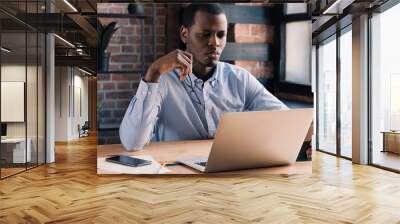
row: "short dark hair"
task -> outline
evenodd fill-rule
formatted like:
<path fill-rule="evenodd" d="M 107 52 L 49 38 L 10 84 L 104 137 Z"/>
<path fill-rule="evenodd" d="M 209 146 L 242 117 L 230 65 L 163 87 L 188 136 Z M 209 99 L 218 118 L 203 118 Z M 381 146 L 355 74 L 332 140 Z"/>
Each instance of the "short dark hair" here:
<path fill-rule="evenodd" d="M 181 19 L 181 24 L 186 27 L 188 28 L 192 26 L 195 22 L 194 20 L 196 12 L 198 11 L 202 11 L 213 15 L 225 14 L 225 13 L 221 5 L 217 3 L 193 3 L 184 8 L 183 11 Z"/>

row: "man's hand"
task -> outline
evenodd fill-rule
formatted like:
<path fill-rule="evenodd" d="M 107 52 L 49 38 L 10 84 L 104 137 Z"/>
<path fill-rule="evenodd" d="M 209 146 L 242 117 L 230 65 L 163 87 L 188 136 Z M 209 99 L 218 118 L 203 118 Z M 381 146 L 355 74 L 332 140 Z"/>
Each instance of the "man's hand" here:
<path fill-rule="evenodd" d="M 161 74 L 163 74 L 175 69 L 180 69 L 179 76 L 180 80 L 184 80 L 186 75 L 192 74 L 192 55 L 188 52 L 177 49 L 158 59 L 151 64 L 144 77 L 144 81 L 149 82 L 157 82 Z"/>

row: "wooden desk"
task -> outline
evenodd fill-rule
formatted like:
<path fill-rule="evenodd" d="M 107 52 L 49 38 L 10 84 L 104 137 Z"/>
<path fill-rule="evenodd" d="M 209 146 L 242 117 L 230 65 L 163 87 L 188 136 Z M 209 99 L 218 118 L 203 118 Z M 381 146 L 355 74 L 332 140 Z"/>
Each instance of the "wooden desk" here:
<path fill-rule="evenodd" d="M 212 143 L 212 140 L 198 140 L 194 141 L 186 141 L 164 142 L 153 142 L 146 146 L 143 151 L 129 152 L 124 150 L 122 146 L 118 144 L 114 145 L 97 145 L 97 158 L 103 158 L 117 154 L 133 156 L 144 155 L 150 155 L 161 164 L 167 162 L 175 162 L 176 160 L 189 159 L 196 157 L 207 157 L 210 151 Z M 295 164 L 288 166 L 284 166 L 237 171 L 233 171 L 214 174 L 291 174 L 312 174 L 312 161 L 306 162 L 296 162 Z M 200 171 L 181 165 L 180 165 L 166 167 L 172 172 L 166 174 L 202 174 Z M 97 174 L 108 174 L 113 173 L 103 169 L 101 163 L 97 165 Z"/>

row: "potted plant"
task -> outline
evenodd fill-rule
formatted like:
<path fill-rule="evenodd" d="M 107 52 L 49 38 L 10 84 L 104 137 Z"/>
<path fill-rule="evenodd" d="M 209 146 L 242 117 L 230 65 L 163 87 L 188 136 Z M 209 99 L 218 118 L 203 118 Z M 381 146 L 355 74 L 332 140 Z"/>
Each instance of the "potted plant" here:
<path fill-rule="evenodd" d="M 103 26 L 99 20 L 98 21 L 98 26 L 97 24 L 98 34 L 98 42 L 97 40 L 98 56 L 97 60 L 98 62 L 98 70 L 99 72 L 106 71 L 108 70 L 108 66 L 110 57 L 110 53 L 106 52 L 107 47 L 111 39 L 113 34 L 118 30 L 117 24 L 116 22 L 112 22 L 107 25 L 108 26 Z"/>

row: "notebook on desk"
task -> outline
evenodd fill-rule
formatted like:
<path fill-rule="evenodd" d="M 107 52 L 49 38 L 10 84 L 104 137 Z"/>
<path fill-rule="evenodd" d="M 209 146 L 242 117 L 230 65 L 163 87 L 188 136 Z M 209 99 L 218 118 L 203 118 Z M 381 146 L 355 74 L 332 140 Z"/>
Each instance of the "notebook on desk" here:
<path fill-rule="evenodd" d="M 210 153 L 208 158 L 194 158 L 186 160 L 179 160 L 178 162 L 193 168 L 202 172 L 210 173 L 212 172 L 229 171 L 276 166 L 283 165 L 289 165 L 294 163 L 302 146 L 313 119 L 313 109 L 291 109 L 293 110 L 277 111 L 241 112 L 229 112 L 224 114 L 221 118 Z"/>

